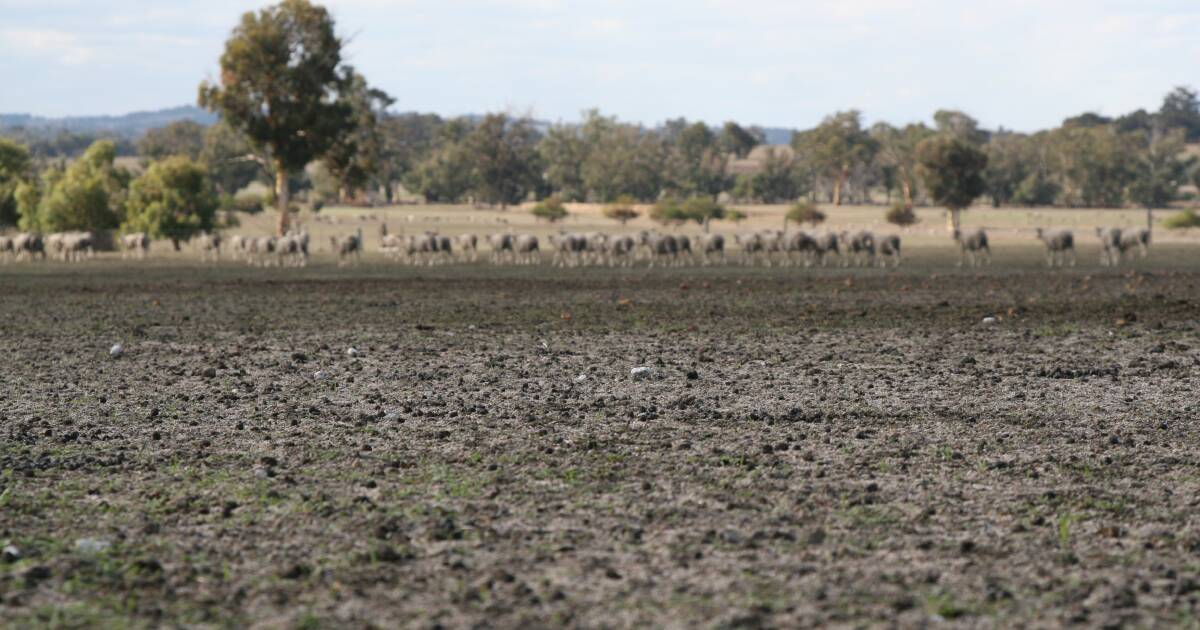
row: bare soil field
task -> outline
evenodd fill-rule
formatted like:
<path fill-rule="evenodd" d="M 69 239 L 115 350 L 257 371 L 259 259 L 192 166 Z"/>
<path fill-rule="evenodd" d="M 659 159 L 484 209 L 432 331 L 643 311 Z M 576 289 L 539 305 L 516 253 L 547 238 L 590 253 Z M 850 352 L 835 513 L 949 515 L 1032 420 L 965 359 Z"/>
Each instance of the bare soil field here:
<path fill-rule="evenodd" d="M 1060 626 L 1196 625 L 1200 592 L 1200 395 L 1200 255 L 1193 246 L 1165 244 L 1131 269 L 1100 269 L 1088 254 L 1077 269 L 1046 271 L 1034 247 L 983 271 L 954 270 L 949 248 L 917 253 L 900 270 L 723 268 L 566 270 L 465 265 L 422 269 L 372 264 L 339 269 L 325 260 L 300 270 L 162 261 L 0 266 L 0 624 L 15 627 L 808 627 L 834 625 Z"/>

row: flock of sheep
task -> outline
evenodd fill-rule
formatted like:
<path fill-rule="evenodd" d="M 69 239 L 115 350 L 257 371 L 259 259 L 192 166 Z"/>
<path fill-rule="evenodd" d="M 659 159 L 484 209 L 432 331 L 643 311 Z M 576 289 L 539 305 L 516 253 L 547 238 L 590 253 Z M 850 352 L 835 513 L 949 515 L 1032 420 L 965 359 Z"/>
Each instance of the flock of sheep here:
<path fill-rule="evenodd" d="M 494 233 L 482 238 L 474 233 L 448 237 L 431 231 L 412 235 L 389 235 L 384 225 L 379 250 L 392 260 L 418 266 L 479 261 L 482 244 L 486 243 L 492 264 L 539 265 L 547 253 L 552 264 L 559 267 L 598 266 L 629 267 L 642 261 L 649 266 L 709 265 L 726 263 L 727 238 L 722 234 L 676 235 L 645 231 L 634 234 L 612 235 L 598 232 L 553 234 L 542 240 L 535 234 Z M 832 260 L 843 266 L 900 266 L 902 241 L 898 235 L 877 235 L 869 231 L 810 233 L 769 230 L 735 234 L 739 264 L 773 266 L 828 265 Z M 219 261 L 223 248 L 228 256 L 258 266 L 302 267 L 308 263 L 310 238 L 306 229 L 279 236 L 252 237 L 236 235 L 225 238 L 218 233 L 203 233 L 191 240 L 202 261 Z M 0 236 L 0 260 L 46 258 L 75 262 L 95 255 L 95 236 L 90 232 L 66 232 L 44 235 L 26 232 L 11 236 Z M 1103 265 L 1117 265 L 1136 254 L 1146 257 L 1150 243 L 1150 230 L 1134 228 L 1097 228 Z M 1046 263 L 1051 266 L 1075 265 L 1075 236 L 1070 230 L 1045 230 L 1038 227 L 1036 234 L 1046 247 Z M 965 232 L 955 229 L 952 236 L 960 248 L 960 265 L 977 266 L 990 263 L 991 253 L 987 231 L 981 229 Z M 330 238 L 330 248 L 342 265 L 359 260 L 367 245 L 360 229 L 354 234 Z M 124 257 L 145 258 L 152 240 L 141 232 L 123 235 L 119 241 Z"/>

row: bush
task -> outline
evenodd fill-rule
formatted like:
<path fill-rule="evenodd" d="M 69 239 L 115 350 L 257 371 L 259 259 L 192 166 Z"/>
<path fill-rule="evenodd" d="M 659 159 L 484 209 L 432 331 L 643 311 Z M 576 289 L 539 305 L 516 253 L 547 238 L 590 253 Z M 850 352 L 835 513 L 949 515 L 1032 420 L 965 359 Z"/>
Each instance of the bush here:
<path fill-rule="evenodd" d="M 919 221 L 913 210 L 907 207 L 902 203 L 896 203 L 889 208 L 885 215 L 885 220 L 888 222 L 898 226 L 904 227 L 912 225 Z"/>
<path fill-rule="evenodd" d="M 640 214 L 633 208 L 634 200 L 630 196 L 622 195 L 616 201 L 605 208 L 603 214 L 607 218 L 619 221 L 623 226 L 630 220 L 637 218 Z"/>
<path fill-rule="evenodd" d="M 821 211 L 810 201 L 805 200 L 797 203 L 787 212 L 786 219 L 797 223 L 809 223 L 814 227 L 827 219 L 826 215 Z"/>
<path fill-rule="evenodd" d="M 662 199 L 653 206 L 649 214 L 651 219 L 661 224 L 680 224 L 690 221 L 703 224 L 710 220 L 718 220 L 724 218 L 727 213 L 725 207 L 709 198 L 705 197 L 694 197 L 682 202 L 672 198 L 668 197 Z"/>
<path fill-rule="evenodd" d="M 1176 230 L 1194 228 L 1200 227 L 1200 216 L 1193 209 L 1188 209 L 1174 214 L 1166 218 L 1164 225 L 1167 229 Z"/>
<path fill-rule="evenodd" d="M 244 193 L 236 195 L 232 198 L 232 202 L 231 209 L 235 211 L 250 214 L 256 214 L 264 210 L 266 200 L 261 195 L 254 193 Z"/>
<path fill-rule="evenodd" d="M 531 209 L 531 213 L 540 220 L 543 219 L 551 223 L 559 221 L 567 217 L 568 212 L 560 198 L 554 195 L 552 195 L 536 205 Z"/>
<path fill-rule="evenodd" d="M 746 213 L 736 209 L 727 209 L 724 219 L 735 223 L 739 223 L 749 217 Z"/>

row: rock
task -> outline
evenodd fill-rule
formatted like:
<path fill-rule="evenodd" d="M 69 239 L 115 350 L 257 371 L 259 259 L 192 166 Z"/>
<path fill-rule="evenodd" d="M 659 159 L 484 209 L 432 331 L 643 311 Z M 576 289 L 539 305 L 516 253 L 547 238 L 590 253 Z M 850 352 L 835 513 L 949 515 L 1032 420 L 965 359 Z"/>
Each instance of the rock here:
<path fill-rule="evenodd" d="M 317 380 L 324 380 L 328 379 L 328 373 L 324 371 L 320 370 L 315 372 L 313 376 Z"/>
<path fill-rule="evenodd" d="M 982 319 L 982 324 L 989 325 L 997 323 L 997 318 L 993 316 L 987 316 Z"/>
<path fill-rule="evenodd" d="M 202 372 L 202 376 L 206 378 L 213 378 L 217 376 L 217 371 L 214 367 L 209 367 Z"/>
<path fill-rule="evenodd" d="M 649 378 L 652 374 L 652 369 L 648 367 L 636 367 L 631 369 L 630 376 L 635 380 L 643 380 Z"/>
<path fill-rule="evenodd" d="M 353 347 L 349 347 L 346 351 L 346 356 L 353 358 L 358 357 L 360 353 L 357 348 Z"/>
<path fill-rule="evenodd" d="M 95 554 L 105 552 L 111 547 L 111 543 L 105 539 L 87 538 L 81 538 L 76 540 L 75 545 L 75 550 L 81 553 L 90 554 Z"/>
<path fill-rule="evenodd" d="M 110 349 L 110 357 L 115 358 L 113 359 L 122 357 L 124 353 L 124 349 L 122 345 L 118 343 L 113 345 Z"/>
<path fill-rule="evenodd" d="M 581 383 L 587 380 L 587 376 L 584 374 L 579 374 L 575 379 L 576 382 L 580 382 Z"/>
<path fill-rule="evenodd" d="M 21 558 L 21 554 L 18 548 L 12 545 L 6 545 L 2 551 L 2 555 L 4 562 L 9 563 L 15 562 Z"/>

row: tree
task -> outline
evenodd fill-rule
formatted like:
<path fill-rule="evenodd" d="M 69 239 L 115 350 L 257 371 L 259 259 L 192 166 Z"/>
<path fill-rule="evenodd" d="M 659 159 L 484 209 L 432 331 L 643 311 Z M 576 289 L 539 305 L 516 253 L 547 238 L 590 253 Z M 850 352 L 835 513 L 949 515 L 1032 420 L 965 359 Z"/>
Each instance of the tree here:
<path fill-rule="evenodd" d="M 622 123 L 612 117 L 604 117 L 594 110 L 587 112 L 581 131 L 585 157 L 581 169 L 583 183 L 588 199 L 605 202 L 613 200 L 622 195 L 629 195 L 641 201 L 650 201 L 658 198 L 663 189 L 668 155 L 668 148 L 660 134 L 648 132 L 638 126 Z"/>
<path fill-rule="evenodd" d="M 544 178 L 547 185 L 563 198 L 572 201 L 585 201 L 588 197 L 583 175 L 583 165 L 588 153 L 579 128 L 573 125 L 554 125 L 548 132 L 538 145 L 538 152 L 545 169 Z"/>
<path fill-rule="evenodd" d="M 1180 85 L 1166 95 L 1158 114 L 1159 122 L 1168 129 L 1179 128 L 1184 130 L 1186 141 L 1193 142 L 1200 141 L 1200 97 L 1196 91 Z"/>
<path fill-rule="evenodd" d="M 1189 168 L 1195 163 L 1195 158 L 1184 158 L 1186 131 L 1181 128 L 1165 131 L 1157 129 L 1139 138 L 1134 158 L 1133 179 L 1128 191 L 1129 199 L 1147 210 L 1147 229 L 1153 229 L 1152 211 L 1156 208 L 1165 208 L 1178 196 L 1179 188 L 1186 180 Z"/>
<path fill-rule="evenodd" d="M 559 197 L 552 195 L 535 205 L 530 211 L 538 220 L 545 220 L 552 223 L 565 219 L 568 215 L 568 212 L 563 202 Z"/>
<path fill-rule="evenodd" d="M 199 160 L 206 168 L 208 175 L 220 194 L 233 195 L 252 182 L 269 174 L 253 155 L 253 150 L 245 137 L 222 120 L 205 130 Z"/>
<path fill-rule="evenodd" d="M 1124 203 L 1126 189 L 1131 181 L 1133 172 L 1131 136 L 1119 134 L 1110 126 L 1083 128 L 1060 128 L 1050 134 L 1055 171 L 1060 174 L 1064 184 L 1061 196 L 1067 204 L 1089 207 L 1119 207 Z"/>
<path fill-rule="evenodd" d="M 833 183 L 831 201 L 836 206 L 841 206 L 844 184 L 855 166 L 869 161 L 875 150 L 875 143 L 861 127 L 861 114 L 856 109 L 829 116 L 815 129 L 796 135 L 792 142 L 798 154 L 806 156 Z"/>
<path fill-rule="evenodd" d="M 501 208 L 524 201 L 539 185 L 542 171 L 537 151 L 538 135 L 529 118 L 514 118 L 501 113 L 487 115 L 466 137 L 465 143 L 474 171 L 474 189 L 477 199 L 488 203 L 499 204 Z"/>
<path fill-rule="evenodd" d="M 986 184 L 986 194 L 991 197 L 994 208 L 1012 202 L 1018 188 L 1030 173 L 1025 154 L 1025 137 L 1011 132 L 999 132 L 993 134 L 984 148 L 988 161 L 984 176 Z"/>
<path fill-rule="evenodd" d="M 179 155 L 170 157 L 155 163 L 132 183 L 121 229 L 123 233 L 144 232 L 152 238 L 169 238 L 177 251 L 180 243 L 196 234 L 213 229 L 219 202 L 204 167 L 186 156 Z"/>
<path fill-rule="evenodd" d="M 198 159 L 204 147 L 205 128 L 200 124 L 190 120 L 184 120 L 171 123 L 165 126 L 147 131 L 137 142 L 137 151 L 140 156 L 153 160 L 158 160 L 173 155 L 184 155 L 194 160 Z"/>
<path fill-rule="evenodd" d="M 983 173 L 987 165 L 987 156 L 983 151 L 967 141 L 951 136 L 942 135 L 923 141 L 918 148 L 918 157 L 922 179 L 931 199 L 949 210 L 948 227 L 952 231 L 959 228 L 959 213 L 986 191 Z"/>
<path fill-rule="evenodd" d="M 726 208 L 707 196 L 696 196 L 683 201 L 670 197 L 666 197 L 658 201 L 650 210 L 649 217 L 660 224 L 681 224 L 691 221 L 704 226 L 707 232 L 710 221 L 724 219 L 727 213 Z"/>
<path fill-rule="evenodd" d="M 622 195 L 613 203 L 609 205 L 604 209 L 603 213 L 606 218 L 619 221 L 623 227 L 630 220 L 636 219 L 639 215 L 638 211 L 633 208 L 635 201 L 632 197 L 626 195 Z"/>
<path fill-rule="evenodd" d="M 395 115 L 384 115 L 379 125 L 384 144 L 382 158 L 378 175 L 381 180 L 386 183 L 389 201 L 393 199 L 396 192 L 394 188 L 396 184 L 404 181 L 417 165 L 429 157 L 437 147 L 439 133 L 445 123 L 438 115 L 409 112 Z"/>
<path fill-rule="evenodd" d="M 115 144 L 109 141 L 97 141 L 77 160 L 64 169 L 53 165 L 43 172 L 39 185 L 29 184 L 18 190 L 18 205 L 21 215 L 20 224 L 23 229 L 45 232 L 110 229 L 119 225 L 124 207 L 125 197 L 130 177 L 128 172 L 115 166 Z"/>
<path fill-rule="evenodd" d="M 735 122 L 731 121 L 725 123 L 717 140 L 718 145 L 723 152 L 733 154 L 740 158 L 744 158 L 761 142 L 758 138 Z"/>
<path fill-rule="evenodd" d="M 980 129 L 978 121 L 963 112 L 955 110 L 938 110 L 933 116 L 937 132 L 975 145 L 980 145 L 987 141 L 988 133 Z"/>
<path fill-rule="evenodd" d="M 314 159 L 324 155 L 352 123 L 349 107 L 341 95 L 347 86 L 348 75 L 341 66 L 341 40 L 335 35 L 333 19 L 325 9 L 306 0 L 285 0 L 256 13 L 247 11 L 227 42 L 220 63 L 221 70 L 219 84 L 201 83 L 198 104 L 218 113 L 234 128 L 244 134 L 275 178 L 275 195 L 278 212 L 277 231 L 282 234 L 287 231 L 290 199 L 289 177 Z"/>
<path fill-rule="evenodd" d="M 826 220 L 826 215 L 822 212 L 810 201 L 804 200 L 791 207 L 785 216 L 786 220 L 799 224 L 807 222 L 814 228 L 819 224 Z"/>
<path fill-rule="evenodd" d="M 909 124 L 902 129 L 898 129 L 886 123 L 879 123 L 873 126 L 870 133 L 879 148 L 878 155 L 882 164 L 894 169 L 895 177 L 900 186 L 905 207 L 912 209 L 915 185 L 917 178 L 917 146 L 935 133 L 923 124 Z"/>
<path fill-rule="evenodd" d="M 386 110 L 395 101 L 386 92 L 370 87 L 362 75 L 348 69 L 345 87 L 339 97 L 350 114 L 350 124 L 342 130 L 342 134 L 326 153 L 323 162 L 330 175 L 337 183 L 337 201 L 343 203 L 381 170 L 384 157 L 385 141 L 380 129 L 379 120 L 385 116 Z"/>
<path fill-rule="evenodd" d="M 672 184 L 678 192 L 688 195 L 706 195 L 715 197 L 728 187 L 729 180 L 726 174 L 728 158 L 717 145 L 717 138 L 703 122 L 697 122 L 684 127 L 676 134 L 670 162 L 673 171 Z"/>
<path fill-rule="evenodd" d="M 405 176 L 405 186 L 411 191 L 421 195 L 429 202 L 454 203 L 458 202 L 474 188 L 474 173 L 472 169 L 472 157 L 468 149 L 459 141 L 451 141 L 436 149 Z"/>
<path fill-rule="evenodd" d="M 0 138 L 0 226 L 15 225 L 19 219 L 16 194 L 18 186 L 28 180 L 32 165 L 28 149 L 24 146 L 6 138 Z"/>

